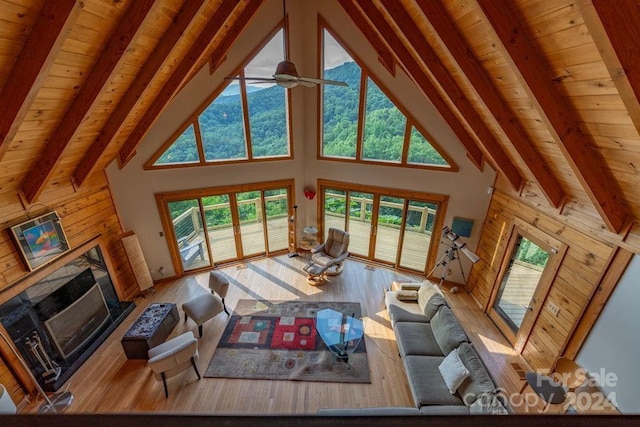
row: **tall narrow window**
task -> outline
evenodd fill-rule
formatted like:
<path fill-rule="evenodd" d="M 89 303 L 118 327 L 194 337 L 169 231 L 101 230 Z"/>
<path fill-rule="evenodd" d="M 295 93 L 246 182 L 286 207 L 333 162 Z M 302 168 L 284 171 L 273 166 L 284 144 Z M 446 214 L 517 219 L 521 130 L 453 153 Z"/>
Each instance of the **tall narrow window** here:
<path fill-rule="evenodd" d="M 357 127 L 358 122 L 359 100 L 361 69 L 351 57 L 326 29 L 323 32 L 323 78 L 332 80 L 343 81 L 347 83 L 348 87 L 328 85 L 322 85 L 323 99 L 322 122 L 323 126 L 322 151 L 322 156 L 333 157 L 356 158 Z"/>
<path fill-rule="evenodd" d="M 364 123 L 363 154 L 362 159 L 394 162 L 399 163 L 401 159 L 407 122 L 406 118 L 384 93 L 380 89 L 371 78 L 367 78 L 367 85 L 366 104 Z"/>
<path fill-rule="evenodd" d="M 247 153 L 243 121 L 240 90 L 238 83 L 229 86 L 217 97 L 209 105 L 198 117 L 206 162 L 234 159 L 247 159 Z"/>

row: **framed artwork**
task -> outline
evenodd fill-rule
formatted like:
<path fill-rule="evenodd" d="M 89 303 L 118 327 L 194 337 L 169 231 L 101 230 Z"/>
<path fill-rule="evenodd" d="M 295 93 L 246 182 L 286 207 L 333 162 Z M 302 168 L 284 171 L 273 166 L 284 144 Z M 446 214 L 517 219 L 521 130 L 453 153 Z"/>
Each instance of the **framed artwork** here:
<path fill-rule="evenodd" d="M 467 238 L 471 236 L 472 228 L 475 220 L 458 217 L 454 217 L 451 228 L 452 231 L 459 236 Z"/>
<path fill-rule="evenodd" d="M 56 259 L 70 250 L 59 216 L 54 211 L 10 227 L 10 233 L 19 251 L 28 270 L 33 271 L 42 266 Z"/>

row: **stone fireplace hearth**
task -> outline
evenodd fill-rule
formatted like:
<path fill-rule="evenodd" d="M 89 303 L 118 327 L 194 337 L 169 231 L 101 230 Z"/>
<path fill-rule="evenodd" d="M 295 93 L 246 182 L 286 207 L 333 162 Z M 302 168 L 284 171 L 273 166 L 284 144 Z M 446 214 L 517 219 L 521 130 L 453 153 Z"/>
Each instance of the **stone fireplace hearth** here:
<path fill-rule="evenodd" d="M 57 391 L 126 317 L 135 308 L 135 303 L 120 301 L 116 292 L 98 244 L 80 256 L 70 261 L 35 284 L 0 306 L 0 321 L 9 334 L 11 339 L 31 369 L 33 374 L 45 391 Z"/>

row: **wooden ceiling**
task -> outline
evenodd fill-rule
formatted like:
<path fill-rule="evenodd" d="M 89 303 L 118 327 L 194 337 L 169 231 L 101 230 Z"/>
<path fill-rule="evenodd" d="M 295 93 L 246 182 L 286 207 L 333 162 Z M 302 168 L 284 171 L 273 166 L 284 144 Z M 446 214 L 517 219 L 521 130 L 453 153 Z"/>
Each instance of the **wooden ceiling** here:
<path fill-rule="evenodd" d="M 470 160 L 481 168 L 485 160 L 499 172 L 498 188 L 545 212 L 576 224 L 591 223 L 608 240 L 640 250 L 640 171 L 640 74 L 634 69 L 639 64 L 640 38 L 633 36 L 640 25 L 640 0 L 335 0 L 378 51 L 381 62 L 391 71 L 401 68 L 416 82 L 465 146 Z M 6 221 L 18 200 L 24 206 L 38 202 L 43 194 L 71 180 L 78 189 L 115 159 L 124 165 L 135 155 L 136 147 L 172 96 L 208 61 L 218 65 L 259 8 L 271 0 L 0 0 L 0 195 L 0 221 Z"/>

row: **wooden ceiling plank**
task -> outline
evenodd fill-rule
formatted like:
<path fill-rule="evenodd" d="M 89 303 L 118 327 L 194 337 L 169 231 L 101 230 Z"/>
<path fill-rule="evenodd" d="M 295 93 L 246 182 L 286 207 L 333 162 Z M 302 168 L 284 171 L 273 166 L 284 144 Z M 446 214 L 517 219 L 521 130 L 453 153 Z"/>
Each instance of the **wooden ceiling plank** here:
<path fill-rule="evenodd" d="M 359 7 L 389 46 L 409 75 L 432 103 L 467 150 L 468 158 L 481 170 L 483 166 L 483 155 L 476 142 L 464 127 L 446 102 L 424 73 L 417 62 L 395 34 L 392 29 L 374 5 L 369 2 L 360 2 Z M 362 19 L 362 16 L 355 5 L 353 0 L 338 0 L 341 4 L 351 19 Z M 369 40 L 371 44 L 376 40 Z"/>
<path fill-rule="evenodd" d="M 202 12 L 206 5 L 205 0 L 190 0 L 185 3 L 176 16 L 171 25 L 164 34 L 127 91 L 105 124 L 101 132 L 92 144 L 74 171 L 74 178 L 76 185 L 81 186 L 95 169 L 110 143 L 120 131 L 130 113 L 149 86 L 149 84 L 161 69 L 164 62 L 178 41 L 194 21 L 194 18 Z"/>
<path fill-rule="evenodd" d="M 640 6 L 637 1 L 621 1 L 612 7 L 610 2 L 595 0 L 579 0 L 578 5 L 581 14 L 603 58 L 609 73 L 636 128 L 640 134 L 640 75 L 637 71 L 640 65 L 640 40 L 636 37 L 629 37 L 637 32 L 637 26 L 640 21 Z"/>
<path fill-rule="evenodd" d="M 607 227 L 611 232 L 620 233 L 628 222 L 630 217 L 622 191 L 610 172 L 603 167 L 607 163 L 598 152 L 589 147 L 595 145 L 592 137 L 583 133 L 580 129 L 578 115 L 572 106 L 566 101 L 553 81 L 550 68 L 539 54 L 530 39 L 515 10 L 510 6 L 506 6 L 494 0 L 475 0 L 479 7 L 478 11 L 482 18 L 487 20 L 487 28 L 493 31 L 498 45 L 512 65 L 523 85 L 537 105 L 541 116 L 558 144 L 566 160 Z"/>
<path fill-rule="evenodd" d="M 109 39 L 84 83 L 51 138 L 31 173 L 26 176 L 22 186 L 22 190 L 27 201 L 33 202 L 43 190 L 60 160 L 66 148 L 73 138 L 82 121 L 90 110 L 131 43 L 135 40 L 142 30 L 143 24 L 150 16 L 149 12 L 155 4 L 155 0 L 136 0 L 125 12 L 118 25 Z"/>
<path fill-rule="evenodd" d="M 210 43 L 223 27 L 226 21 L 238 4 L 237 2 L 223 1 L 185 56 L 175 69 L 161 90 L 123 144 L 119 152 L 119 160 L 122 167 L 135 155 L 136 148 L 160 114 L 177 91 L 194 66 L 200 62 Z M 247 23 L 261 5 L 264 0 L 252 0 L 247 2 L 241 13 L 242 21 Z"/>
<path fill-rule="evenodd" d="M 562 205 L 565 195 L 559 182 L 529 138 L 505 101 L 494 86 L 490 77 L 473 55 L 472 50 L 458 30 L 440 1 L 428 0 L 420 0 L 416 2 L 437 35 L 441 39 L 443 47 L 456 62 L 479 96 L 512 143 L 522 160 L 533 176 L 547 199 L 553 207 L 558 208 Z"/>
<path fill-rule="evenodd" d="M 44 4 L 18 57 L 4 85 L 0 98 L 0 159 L 2 159 L 43 83 L 78 15 L 82 8 L 82 3 L 74 0 L 49 0 Z"/>
<path fill-rule="evenodd" d="M 482 118 L 465 95 L 455 80 L 423 36 L 415 23 L 401 4 L 394 0 L 380 0 L 394 22 L 438 83 L 440 87 L 445 88 L 449 98 L 476 134 L 479 140 L 491 157 L 494 167 L 504 174 L 517 192 L 521 190 L 523 179 L 519 172 L 500 144 L 487 126 Z"/>
<path fill-rule="evenodd" d="M 377 33 L 357 11 L 353 4 L 345 0 L 339 0 L 341 4 L 354 23 L 376 51 L 380 61 L 385 68 L 389 71 L 391 75 L 395 76 L 395 61 L 393 55 L 383 40 L 379 37 Z"/>

